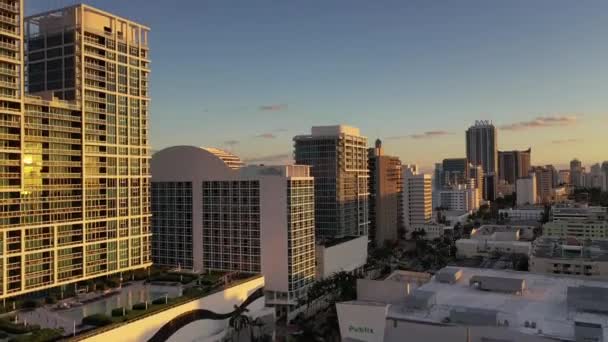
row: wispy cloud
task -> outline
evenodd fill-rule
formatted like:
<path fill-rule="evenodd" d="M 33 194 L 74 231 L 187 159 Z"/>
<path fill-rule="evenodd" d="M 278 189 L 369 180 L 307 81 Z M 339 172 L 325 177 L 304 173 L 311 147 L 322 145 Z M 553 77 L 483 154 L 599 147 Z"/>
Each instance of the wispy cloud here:
<path fill-rule="evenodd" d="M 428 131 L 421 133 L 407 135 L 397 136 L 391 136 L 384 138 L 387 140 L 397 140 L 410 138 L 413 139 L 423 139 L 439 137 L 453 134 L 447 131 L 439 130 L 435 130 L 433 131 Z"/>
<path fill-rule="evenodd" d="M 232 147 L 239 144 L 241 142 L 237 140 L 226 140 L 228 141 L 224 141 L 224 144 L 228 146 Z"/>
<path fill-rule="evenodd" d="M 555 144 L 567 144 L 583 142 L 583 140 L 581 139 L 575 138 L 572 138 L 568 139 L 562 139 L 554 140 L 550 143 Z"/>
<path fill-rule="evenodd" d="M 261 156 L 253 157 L 243 160 L 247 163 L 254 164 L 269 163 L 288 163 L 292 162 L 292 155 L 288 153 L 283 153 L 285 154 L 277 154 Z"/>
<path fill-rule="evenodd" d="M 286 104 L 271 104 L 269 105 L 261 105 L 259 108 L 260 111 L 274 112 L 287 110 L 288 109 L 288 105 Z"/>
<path fill-rule="evenodd" d="M 552 127 L 559 126 L 570 126 L 576 124 L 577 120 L 577 116 L 539 116 L 532 120 L 528 121 L 522 121 L 509 124 L 498 127 L 503 130 L 508 130 L 515 131 L 528 129 L 535 128 Z"/>
<path fill-rule="evenodd" d="M 265 133 L 263 133 L 256 136 L 257 138 L 270 139 L 274 139 L 278 137 L 274 134 L 269 132 Z"/>

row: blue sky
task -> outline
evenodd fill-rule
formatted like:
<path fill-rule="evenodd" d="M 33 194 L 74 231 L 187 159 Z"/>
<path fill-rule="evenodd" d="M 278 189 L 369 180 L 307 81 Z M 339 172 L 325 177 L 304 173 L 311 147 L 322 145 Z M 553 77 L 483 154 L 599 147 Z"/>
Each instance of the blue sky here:
<path fill-rule="evenodd" d="M 493 1 L 363 1 L 359 0 L 321 1 L 280 1 L 182 0 L 171 2 L 155 0 L 91 0 L 86 3 L 151 26 L 152 81 L 151 143 L 154 149 L 180 144 L 221 147 L 231 149 L 242 158 L 269 162 L 282 160 L 292 149 L 291 136 L 308 132 L 312 125 L 344 123 L 359 127 L 372 143 L 378 136 L 383 139 L 388 153 L 399 155 L 405 163 L 416 162 L 426 167 L 445 157 L 458 157 L 464 155 L 464 130 L 477 119 L 491 120 L 499 127 L 499 149 L 533 147 L 533 163 L 563 164 L 575 156 L 587 163 L 608 159 L 606 131 L 608 127 L 608 1 L 525 0 Z M 28 14 L 75 3 L 67 0 L 25 0 Z"/>

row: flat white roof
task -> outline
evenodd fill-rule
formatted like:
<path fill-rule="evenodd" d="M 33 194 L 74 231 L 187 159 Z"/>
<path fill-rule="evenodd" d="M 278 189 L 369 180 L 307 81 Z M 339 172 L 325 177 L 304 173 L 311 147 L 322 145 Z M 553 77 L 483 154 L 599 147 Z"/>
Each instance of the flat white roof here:
<path fill-rule="evenodd" d="M 566 339 L 574 339 L 574 322 L 578 321 L 601 324 L 604 328 L 604 337 L 608 331 L 608 315 L 568 310 L 567 297 L 568 287 L 589 286 L 608 288 L 608 282 L 596 281 L 573 277 L 555 276 L 505 270 L 479 269 L 462 267 L 462 277 L 454 284 L 443 283 L 433 280 L 419 287 L 419 290 L 435 293 L 436 304 L 424 310 L 409 309 L 402 305 L 396 304 L 390 306 L 387 318 L 412 321 L 440 323 L 449 316 L 452 309 L 459 308 L 495 310 L 498 312 L 497 318 L 499 322 L 509 321 L 509 327 L 527 334 L 537 334 L 542 330 L 542 335 Z M 524 279 L 527 288 L 522 295 L 484 291 L 479 290 L 469 285 L 469 280 L 475 275 L 480 276 Z M 525 327 L 526 321 L 535 323 L 536 328 Z"/>

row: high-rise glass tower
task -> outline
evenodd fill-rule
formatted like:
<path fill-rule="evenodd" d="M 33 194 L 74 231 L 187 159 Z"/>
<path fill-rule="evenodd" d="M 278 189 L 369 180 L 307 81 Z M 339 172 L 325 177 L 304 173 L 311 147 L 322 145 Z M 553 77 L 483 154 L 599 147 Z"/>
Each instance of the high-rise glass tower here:
<path fill-rule="evenodd" d="M 494 125 L 488 121 L 482 120 L 483 121 L 478 121 L 466 131 L 466 146 L 467 160 L 474 165 L 481 165 L 485 174 L 496 173 L 497 169 L 497 133 Z"/>
<path fill-rule="evenodd" d="M 2 284 L 0 297 L 6 297 L 109 274 L 150 266 L 149 144 L 147 139 L 148 115 L 148 83 L 149 66 L 146 27 L 85 5 L 78 5 L 29 17 L 23 22 L 23 5 L 19 0 L 1 0 L 0 5 L 0 51 L 4 56 L 0 62 L 0 227 L 1 250 L 0 261 Z M 25 86 L 31 95 L 23 95 Z"/>
<path fill-rule="evenodd" d="M 497 151 L 497 134 L 495 126 L 491 122 L 484 120 L 478 121 L 466 131 L 466 146 L 467 160 L 475 166 L 481 166 L 484 173 L 484 177 L 483 198 L 487 200 L 494 200 L 495 194 L 496 193 L 498 156 Z"/>
<path fill-rule="evenodd" d="M 369 175 L 367 159 L 367 138 L 360 135 L 359 129 L 342 125 L 337 126 L 326 126 L 312 127 L 311 135 L 302 135 L 294 137 L 295 151 L 294 156 L 296 164 L 312 166 L 311 173 L 315 180 L 315 216 L 317 237 L 321 239 L 350 236 L 367 235 L 369 223 L 368 205 L 369 199 L 368 181 Z"/>

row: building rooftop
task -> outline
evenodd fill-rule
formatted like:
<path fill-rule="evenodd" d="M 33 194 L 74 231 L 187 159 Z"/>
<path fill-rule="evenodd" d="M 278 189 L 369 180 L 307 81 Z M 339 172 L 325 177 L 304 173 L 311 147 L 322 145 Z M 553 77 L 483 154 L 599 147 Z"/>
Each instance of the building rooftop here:
<path fill-rule="evenodd" d="M 571 277 L 564 277 L 503 270 L 460 268 L 463 276 L 455 283 L 442 283 L 435 279 L 419 287 L 416 291 L 423 291 L 424 298 L 434 298 L 428 307 L 418 309 L 415 305 L 397 304 L 389 305 L 388 319 L 404 320 L 432 324 L 444 324 L 448 322 L 472 325 L 506 325 L 523 333 L 561 339 L 574 340 L 574 327 L 576 322 L 587 324 L 600 324 L 605 327 L 608 319 L 608 314 L 602 313 L 586 304 L 585 298 L 590 298 L 582 286 L 593 288 L 594 293 L 598 293 L 598 298 L 608 298 L 608 283 Z M 491 284 L 506 283 L 513 289 L 525 288 L 521 294 L 515 294 L 516 291 L 482 290 L 473 285 L 476 279 L 490 279 Z"/>
<path fill-rule="evenodd" d="M 227 151 L 216 148 L 210 147 L 202 147 L 200 148 L 214 155 L 224 161 L 229 168 L 234 169 L 238 169 L 245 165 L 244 164 L 239 157 Z"/>
<path fill-rule="evenodd" d="M 568 238 L 566 239 L 554 237 L 540 237 L 534 241 L 532 253 L 532 256 L 539 258 L 572 259 L 582 259 L 602 261 L 608 261 L 608 241 L 604 240 L 588 240 L 580 241 L 574 238 Z"/>

